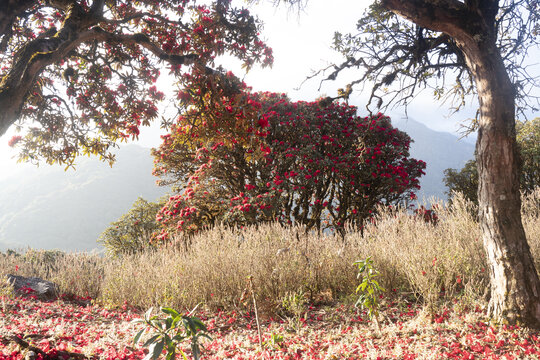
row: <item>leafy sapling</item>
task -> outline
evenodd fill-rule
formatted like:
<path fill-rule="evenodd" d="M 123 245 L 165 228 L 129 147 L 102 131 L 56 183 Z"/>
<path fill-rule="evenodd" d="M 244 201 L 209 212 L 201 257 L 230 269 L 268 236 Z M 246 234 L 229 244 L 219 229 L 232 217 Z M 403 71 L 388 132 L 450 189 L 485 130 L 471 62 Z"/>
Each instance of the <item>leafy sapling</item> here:
<path fill-rule="evenodd" d="M 386 291 L 375 279 L 375 278 L 379 276 L 379 272 L 373 266 L 373 261 L 369 256 L 365 260 L 356 261 L 353 265 L 358 265 L 358 273 L 357 278 L 362 280 L 361 281 L 356 290 L 356 294 L 360 294 L 355 306 L 359 306 L 363 309 L 367 309 L 370 319 L 374 319 L 378 327 L 380 328 L 378 317 L 379 314 L 378 309 L 379 308 L 378 293 Z"/>
<path fill-rule="evenodd" d="M 179 354 L 186 360 L 188 359 L 184 352 L 177 346 L 186 339 L 191 339 L 191 345 L 192 355 L 195 360 L 200 359 L 201 349 L 199 339 L 203 337 L 211 340 L 206 327 L 199 318 L 190 316 L 196 308 L 191 311 L 189 315 L 184 315 L 171 308 L 161 308 L 162 312 L 169 316 L 164 319 L 156 316 L 151 316 L 153 308 L 150 308 L 146 313 L 143 319 L 138 319 L 133 322 L 140 323 L 145 323 L 147 326 L 139 331 L 134 338 L 135 345 L 140 341 L 142 336 L 149 327 L 156 331 L 151 336 L 142 346 L 149 347 L 149 352 L 143 360 L 157 360 L 165 349 L 166 351 L 166 360 L 172 360 L 176 358 L 176 354 Z"/>

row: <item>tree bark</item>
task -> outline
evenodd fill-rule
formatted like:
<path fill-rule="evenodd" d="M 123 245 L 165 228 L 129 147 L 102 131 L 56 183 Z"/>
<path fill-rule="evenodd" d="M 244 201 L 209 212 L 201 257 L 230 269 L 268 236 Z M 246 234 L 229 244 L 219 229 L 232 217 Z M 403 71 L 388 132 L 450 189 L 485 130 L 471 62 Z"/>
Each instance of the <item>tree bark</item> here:
<path fill-rule="evenodd" d="M 519 165 L 515 134 L 515 91 L 506 69 L 496 42 L 495 18 L 498 8 L 498 0 L 488 0 L 464 3 L 454 0 L 381 0 L 382 4 L 389 10 L 423 27 L 442 32 L 452 37 L 465 56 L 467 66 L 473 75 L 478 93 L 480 108 L 479 131 L 476 150 L 479 176 L 479 216 L 484 246 L 488 260 L 491 288 L 491 296 L 487 313 L 497 322 L 528 325 L 540 328 L 540 282 L 527 241 L 521 218 L 521 202 L 519 188 Z"/>
<path fill-rule="evenodd" d="M 526 237 L 521 218 L 521 203 L 519 185 L 519 155 L 515 138 L 515 113 L 514 90 L 498 51 L 494 46 L 480 46 L 465 53 L 477 85 L 480 107 L 480 121 L 476 152 L 476 158 L 479 176 L 479 214 L 484 246 L 488 260 L 491 288 L 491 297 L 487 314 L 500 322 L 523 323 L 540 327 L 540 282 Z"/>

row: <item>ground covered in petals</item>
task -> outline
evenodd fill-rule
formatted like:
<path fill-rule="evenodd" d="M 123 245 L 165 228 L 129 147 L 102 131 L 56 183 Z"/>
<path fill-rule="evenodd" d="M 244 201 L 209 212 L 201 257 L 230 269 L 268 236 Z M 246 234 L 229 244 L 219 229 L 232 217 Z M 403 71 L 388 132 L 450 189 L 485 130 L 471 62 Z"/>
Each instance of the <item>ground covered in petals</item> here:
<path fill-rule="evenodd" d="M 198 311 L 198 315 L 208 327 L 212 341 L 204 341 L 203 359 L 540 359 L 540 332 L 524 328 L 507 326 L 492 326 L 485 321 L 483 307 L 458 304 L 436 311 L 427 311 L 415 303 L 402 298 L 391 300 L 384 299 L 378 327 L 364 312 L 348 305 L 310 306 L 290 317 L 260 315 L 260 338 L 256 320 L 252 311 Z M 142 359 L 147 350 L 134 345 L 132 340 L 142 325 L 131 322 L 142 316 L 142 312 L 128 307 L 112 310 L 104 309 L 84 299 L 62 299 L 46 302 L 30 298 L 1 297 L 0 306 L 0 359 L 23 359 L 29 350 L 38 349 L 36 358 L 49 359 Z"/>

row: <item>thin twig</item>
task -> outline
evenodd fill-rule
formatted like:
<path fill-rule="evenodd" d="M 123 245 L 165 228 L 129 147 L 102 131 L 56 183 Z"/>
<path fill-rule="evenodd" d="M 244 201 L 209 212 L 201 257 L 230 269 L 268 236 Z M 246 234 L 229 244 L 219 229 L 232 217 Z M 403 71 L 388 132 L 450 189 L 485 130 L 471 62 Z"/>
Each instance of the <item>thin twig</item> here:
<path fill-rule="evenodd" d="M 251 274 L 248 278 L 249 284 L 249 288 L 251 293 L 254 306 L 255 316 L 257 326 L 259 343 L 260 349 L 262 353 L 263 350 L 263 345 L 262 340 L 261 329 L 259 321 L 257 305 L 255 295 L 254 289 L 252 281 L 252 277 Z"/>

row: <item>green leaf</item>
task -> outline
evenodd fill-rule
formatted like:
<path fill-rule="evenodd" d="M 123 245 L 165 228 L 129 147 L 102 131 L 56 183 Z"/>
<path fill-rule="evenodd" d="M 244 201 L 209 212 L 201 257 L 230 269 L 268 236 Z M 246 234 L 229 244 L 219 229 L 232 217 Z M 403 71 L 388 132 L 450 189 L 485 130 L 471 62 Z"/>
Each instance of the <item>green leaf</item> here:
<path fill-rule="evenodd" d="M 151 314 L 153 310 L 153 307 L 150 307 L 147 311 L 144 316 L 144 319 L 147 321 L 149 321 Z"/>
<path fill-rule="evenodd" d="M 175 310 L 171 308 L 166 308 L 168 307 L 160 309 L 163 310 L 161 311 L 167 314 L 172 316 L 173 317 L 178 317 L 180 314 Z"/>
<path fill-rule="evenodd" d="M 142 329 L 138 332 L 134 338 L 133 343 L 136 344 L 139 342 L 140 338 L 144 332 L 145 330 L 144 328 Z"/>
<path fill-rule="evenodd" d="M 186 333 L 189 337 L 191 334 L 190 329 L 189 322 L 188 318 L 184 316 L 182 319 L 182 322 L 184 327 L 186 331 Z"/>
<path fill-rule="evenodd" d="M 165 334 L 164 337 L 165 343 L 166 343 L 168 348 L 172 347 L 175 348 L 175 345 L 171 338 L 168 334 Z"/>
<path fill-rule="evenodd" d="M 172 341 L 170 341 L 167 345 L 167 357 L 168 359 L 171 355 L 173 359 L 175 358 L 176 350 L 176 344 Z"/>
<path fill-rule="evenodd" d="M 179 315 L 175 317 L 171 325 L 172 328 L 176 328 L 178 323 L 182 320 L 182 315 Z"/>
<path fill-rule="evenodd" d="M 200 319 L 196 317 L 192 317 L 192 321 L 194 322 L 198 329 L 203 331 L 207 331 L 207 329 L 205 325 Z"/>
<path fill-rule="evenodd" d="M 190 329 L 192 333 L 192 334 L 196 334 L 197 333 L 197 329 L 196 325 L 193 320 L 193 318 L 188 318 L 188 324 Z"/>
<path fill-rule="evenodd" d="M 384 290 L 376 280 L 371 280 L 371 283 L 374 285 L 376 289 L 380 291 L 384 291 Z"/>
<path fill-rule="evenodd" d="M 157 334 L 148 339 L 143 345 L 143 347 L 146 347 L 154 343 L 159 338 L 163 335 L 160 334 Z"/>
<path fill-rule="evenodd" d="M 204 337 L 209 340 L 212 341 L 212 337 L 205 333 L 200 334 L 197 336 L 201 337 Z M 281 337 L 282 339 L 284 338 L 282 337 Z"/>
<path fill-rule="evenodd" d="M 366 283 L 368 282 L 365 282 L 361 283 L 359 287 L 360 287 L 361 291 L 365 291 L 366 288 L 368 284 Z"/>
<path fill-rule="evenodd" d="M 149 348 L 149 355 L 151 354 L 150 360 L 151 359 L 153 360 L 158 359 L 162 352 L 165 345 L 165 339 L 162 339 L 161 341 L 153 343 Z"/>
<path fill-rule="evenodd" d="M 169 317 L 165 320 L 164 325 L 165 323 L 164 329 L 169 329 L 173 328 L 172 323 L 173 325 L 173 320 L 175 320 L 171 317 Z"/>
<path fill-rule="evenodd" d="M 184 341 L 187 337 L 182 334 L 179 334 L 175 335 L 172 339 L 173 341 L 180 342 Z"/>
<path fill-rule="evenodd" d="M 359 273 L 363 273 L 365 271 L 366 265 L 367 264 L 363 264 L 359 269 Z"/>

